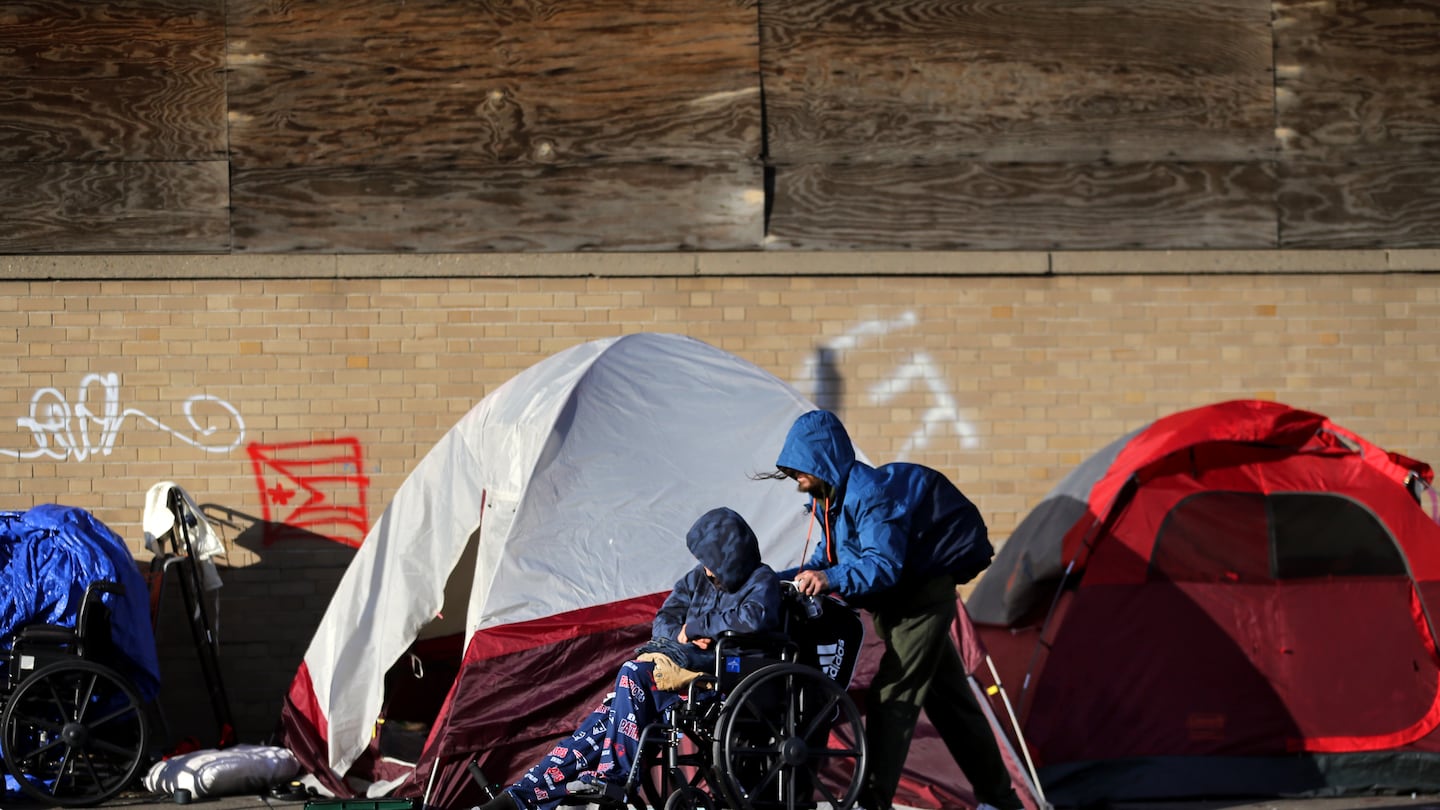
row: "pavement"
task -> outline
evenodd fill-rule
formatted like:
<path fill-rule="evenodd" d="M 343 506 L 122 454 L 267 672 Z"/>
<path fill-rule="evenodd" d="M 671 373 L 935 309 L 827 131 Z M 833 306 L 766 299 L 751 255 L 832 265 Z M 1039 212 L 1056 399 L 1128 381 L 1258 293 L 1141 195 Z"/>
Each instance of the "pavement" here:
<path fill-rule="evenodd" d="M 1109 810 L 1440 810 L 1440 795 L 1410 797 L 1403 796 L 1346 798 L 1269 800 L 1263 801 L 1222 801 L 1150 803 L 1132 803 L 1111 805 Z M 268 797 L 248 796 L 199 799 L 190 803 L 197 810 L 254 810 L 268 808 L 289 808 L 303 810 L 305 802 L 285 802 Z M 125 808 L 136 810 L 177 810 L 177 805 L 167 797 L 157 799 L 147 796 L 127 805 L 122 797 L 101 806 L 107 808 Z M 368 800 L 349 800 L 343 810 L 369 810 Z"/>
<path fill-rule="evenodd" d="M 1376 796 L 1338 798 L 1120 803 L 1104 806 L 1104 810 L 1440 810 L 1440 795 Z M 124 793 L 98 806 L 105 809 L 144 810 L 259 810 L 305 810 L 306 802 L 257 795 L 193 798 L 188 804 L 178 805 L 171 796 L 146 793 Z M 332 810 L 368 810 L 385 807 L 393 799 L 351 799 L 340 805 L 331 805 Z M 0 810 L 60 810 L 39 804 L 16 802 L 12 797 L 0 796 Z M 1082 810 L 1103 810 L 1098 806 Z M 318 804 L 310 810 L 322 810 Z"/>
<path fill-rule="evenodd" d="M 117 796 L 95 807 L 105 810 L 111 809 L 138 810 L 185 810 L 192 807 L 196 810 L 263 810 L 267 808 L 293 810 L 304 810 L 306 804 L 304 800 L 282 800 L 267 796 L 252 795 L 196 798 L 184 805 L 178 804 L 171 795 L 161 795 L 144 792 L 123 792 Z M 0 794 L 0 810 L 62 810 L 43 804 L 32 803 L 28 799 L 10 794 Z M 346 810 L 362 810 L 362 805 L 358 804 Z"/>

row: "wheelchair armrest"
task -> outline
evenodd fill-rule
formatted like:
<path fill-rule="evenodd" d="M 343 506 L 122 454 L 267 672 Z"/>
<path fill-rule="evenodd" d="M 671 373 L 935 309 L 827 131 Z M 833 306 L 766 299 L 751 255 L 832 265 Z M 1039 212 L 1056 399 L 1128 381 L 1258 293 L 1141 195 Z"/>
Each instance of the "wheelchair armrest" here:
<path fill-rule="evenodd" d="M 30 642 L 53 646 L 67 646 L 74 643 L 76 636 L 74 628 L 50 624 L 31 624 L 20 627 L 15 637 L 17 641 Z"/>
<path fill-rule="evenodd" d="M 717 688 L 719 680 L 718 674 L 713 673 L 704 673 L 691 680 L 687 687 L 687 699 L 692 707 L 698 705 L 697 697 L 707 691 Z"/>
<path fill-rule="evenodd" d="M 730 669 L 730 659 L 736 657 L 748 659 L 778 659 L 782 661 L 792 662 L 798 658 L 798 647 L 786 634 L 779 632 L 742 633 L 728 630 L 720 633 L 715 640 L 715 667 L 712 688 L 718 688 L 727 680 L 727 674 L 732 675 L 739 670 Z"/>
<path fill-rule="evenodd" d="M 744 633 L 731 630 L 721 631 L 716 640 L 716 653 L 717 659 L 722 657 L 726 648 L 757 648 L 762 650 L 782 653 L 795 645 L 786 634 L 775 631 Z"/>

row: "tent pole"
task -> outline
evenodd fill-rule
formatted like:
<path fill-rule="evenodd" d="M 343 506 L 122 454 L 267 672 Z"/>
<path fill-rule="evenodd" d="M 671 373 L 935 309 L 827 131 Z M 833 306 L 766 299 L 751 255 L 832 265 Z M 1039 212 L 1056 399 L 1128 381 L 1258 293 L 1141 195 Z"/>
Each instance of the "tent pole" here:
<path fill-rule="evenodd" d="M 1019 747 L 1040 802 L 1044 807 L 1048 804 L 1043 793 L 1043 789 L 1021 728 L 1007 692 L 1003 686 L 997 669 L 990 655 L 986 652 L 985 660 L 1007 713 L 1012 728 L 1016 735 Z"/>
<path fill-rule="evenodd" d="M 999 722 L 990 704 L 984 689 L 980 685 L 977 679 L 971 674 L 967 674 L 967 679 L 971 688 L 974 693 L 981 708 L 993 728 L 999 728 Z M 1029 777 L 1027 785 L 1041 810 L 1050 810 L 1050 806 L 1044 796 L 1038 781 L 1033 774 L 1027 773 Z M 1002 745 L 1012 758 L 1019 759 L 1007 736 L 1003 735 L 997 735 L 997 744 Z M 1028 751 L 1024 760 L 1029 763 Z M 1019 730 L 1017 725 L 1016 730 L 1018 736 Z"/>
<path fill-rule="evenodd" d="M 430 802 L 435 783 L 440 769 L 440 759 L 438 755 L 432 763 L 432 769 L 428 779 L 425 791 L 422 797 L 422 804 L 420 810 L 428 810 L 431 806 Z"/>
<path fill-rule="evenodd" d="M 1066 583 L 1074 572 L 1077 563 L 1085 552 L 1093 549 L 1093 543 L 1098 541 L 1117 521 L 1120 513 L 1126 507 L 1138 488 L 1138 476 L 1132 473 L 1126 480 L 1110 504 L 1105 517 L 1100 523 L 1095 531 L 1082 542 L 1082 547 L 1066 565 L 1057 584 L 1044 620 L 1040 627 L 1036 647 L 1031 656 L 1021 688 L 1022 701 L 1025 692 L 1030 688 L 1030 680 L 1034 672 L 1042 647 L 1049 647 L 1046 637 L 1058 605 L 1065 590 Z"/>

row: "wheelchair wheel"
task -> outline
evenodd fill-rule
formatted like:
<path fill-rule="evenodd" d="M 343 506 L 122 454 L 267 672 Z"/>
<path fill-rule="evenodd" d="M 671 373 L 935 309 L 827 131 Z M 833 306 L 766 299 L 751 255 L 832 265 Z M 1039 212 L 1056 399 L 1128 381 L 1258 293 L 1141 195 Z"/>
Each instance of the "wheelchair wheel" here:
<path fill-rule="evenodd" d="M 663 810 L 715 810 L 714 805 L 708 793 L 697 786 L 684 786 L 671 793 L 664 803 Z"/>
<path fill-rule="evenodd" d="M 784 663 L 767 666 L 746 677 L 730 694 L 718 718 L 714 744 L 716 777 L 726 801 L 739 810 L 755 808 L 793 810 L 816 807 L 817 802 L 828 802 L 833 810 L 851 810 L 862 786 L 866 756 L 863 727 L 858 709 L 843 688 L 820 671 L 801 665 Z"/>
<path fill-rule="evenodd" d="M 149 743 L 149 723 L 142 704 L 133 687 L 116 672 L 100 664 L 78 658 L 49 664 L 33 673 L 13 690 L 0 717 L 4 762 L 24 793 L 45 804 L 79 808 L 104 802 L 132 783 L 141 769 Z"/>

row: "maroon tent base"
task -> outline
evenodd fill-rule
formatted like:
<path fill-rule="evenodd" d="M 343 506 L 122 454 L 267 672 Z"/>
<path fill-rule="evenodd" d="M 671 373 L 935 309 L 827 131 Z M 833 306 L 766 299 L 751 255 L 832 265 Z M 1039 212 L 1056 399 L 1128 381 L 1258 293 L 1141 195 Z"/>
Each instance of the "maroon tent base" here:
<path fill-rule="evenodd" d="M 1216 799 L 1315 798 L 1440 792 L 1440 754 L 1415 752 L 1386 752 L 1371 754 L 1325 754 L 1272 757 L 1174 757 L 1130 758 L 1071 763 L 1040 769 L 1048 797 L 1056 806 L 1075 806 L 1107 801 L 1158 801 L 1182 797 Z"/>
<path fill-rule="evenodd" d="M 388 676 L 384 720 L 372 744 L 345 775 L 369 782 L 401 779 L 391 795 L 427 799 L 431 808 L 472 807 L 486 801 L 470 767 L 472 762 L 495 783 L 508 784 L 536 762 L 613 688 L 616 667 L 649 638 L 650 622 L 628 621 L 612 628 L 535 643 L 557 627 L 577 626 L 563 615 L 509 630 L 504 638 L 489 636 L 472 642 L 468 656 L 458 656 L 458 636 L 417 643 L 410 651 L 425 660 L 422 668 L 435 683 L 454 684 L 448 693 L 426 693 L 426 682 L 410 678 L 409 656 L 404 656 Z M 921 719 L 895 802 L 906 806 L 952 810 L 976 806 L 967 781 L 928 722 Z M 305 768 L 338 797 L 356 795 L 352 785 L 324 767 L 323 730 L 315 727 L 305 686 L 310 682 L 302 666 L 282 711 L 283 739 Z M 426 718 L 423 751 L 413 765 L 386 756 L 387 738 L 396 733 L 392 727 Z M 865 691 L 877 666 L 883 648 L 866 621 L 866 641 L 850 685 L 852 696 L 863 713 Z M 1018 755 L 1006 755 L 1016 788 L 1029 810 L 1039 809 Z M 978 667 L 983 653 L 962 614 L 955 633 L 968 635 L 972 642 L 960 645 L 968 667 Z M 616 612 L 626 616 L 652 615 L 664 594 L 645 598 Z M 1004 710 L 999 698 L 990 699 L 1003 747 L 1011 743 L 1003 724 Z M 394 750 L 409 746 L 409 739 L 393 745 Z M 976 673 L 988 685 L 984 671 Z"/>

